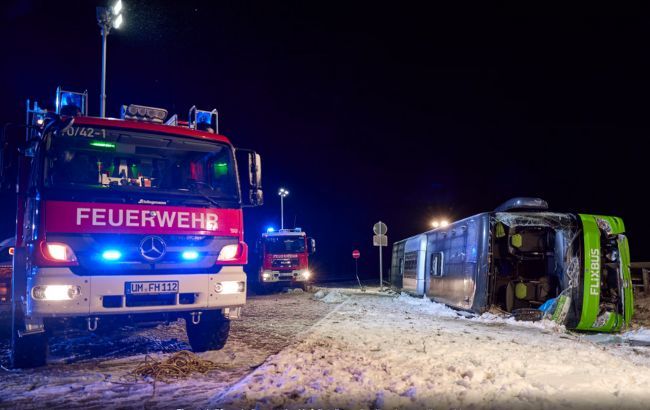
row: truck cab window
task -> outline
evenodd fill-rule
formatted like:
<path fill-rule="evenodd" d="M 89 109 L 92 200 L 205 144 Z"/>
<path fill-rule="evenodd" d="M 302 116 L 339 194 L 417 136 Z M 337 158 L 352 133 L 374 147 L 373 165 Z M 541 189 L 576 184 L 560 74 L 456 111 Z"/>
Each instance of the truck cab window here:
<path fill-rule="evenodd" d="M 108 187 L 133 191 L 141 190 L 152 191 L 160 190 L 173 191 L 190 195 L 197 194 L 233 199 L 238 199 L 238 190 L 232 156 L 232 150 L 228 145 L 215 142 L 199 141 L 189 143 L 174 137 L 151 136 L 139 133 L 89 128 L 79 132 L 74 129 L 70 132 L 53 139 L 45 159 L 46 174 L 43 182 L 47 187 L 96 188 Z"/>

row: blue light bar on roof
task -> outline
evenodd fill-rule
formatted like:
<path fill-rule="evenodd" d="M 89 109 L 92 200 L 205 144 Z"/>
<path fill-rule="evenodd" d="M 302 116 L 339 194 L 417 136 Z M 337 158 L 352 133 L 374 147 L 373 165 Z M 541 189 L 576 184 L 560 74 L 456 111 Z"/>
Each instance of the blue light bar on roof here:
<path fill-rule="evenodd" d="M 69 116 L 77 116 L 79 115 L 88 116 L 88 92 L 84 91 L 83 93 L 70 91 L 66 91 L 58 87 L 56 94 L 56 113 L 60 115 Z"/>
<path fill-rule="evenodd" d="M 216 109 L 214 109 L 211 111 L 200 110 L 195 107 L 197 106 L 192 106 L 189 111 L 188 120 L 190 128 L 200 130 L 206 131 L 218 134 L 218 113 Z"/>

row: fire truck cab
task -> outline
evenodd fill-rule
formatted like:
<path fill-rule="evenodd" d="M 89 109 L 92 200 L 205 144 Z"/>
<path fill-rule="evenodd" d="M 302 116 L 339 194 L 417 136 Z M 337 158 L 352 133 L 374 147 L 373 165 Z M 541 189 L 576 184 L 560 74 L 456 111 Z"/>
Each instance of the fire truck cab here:
<path fill-rule="evenodd" d="M 45 364 L 48 350 L 46 330 L 56 329 L 71 323 L 82 323 L 89 331 L 127 321 L 168 321 L 184 317 L 189 341 L 194 351 L 220 349 L 226 343 L 231 319 L 237 319 L 246 300 L 246 275 L 243 269 L 248 257 L 248 247 L 244 241 L 242 207 L 262 205 L 260 156 L 252 150 L 235 149 L 226 137 L 218 134 L 217 112 L 190 109 L 188 122 L 179 122 L 176 114 L 167 120 L 167 110 L 136 105 L 122 106 L 121 119 L 87 117 L 87 93 L 68 92 L 58 89 L 55 113 L 27 103 L 26 139 L 13 145 L 7 135 L 2 142 L 3 156 L 15 156 L 18 151 L 16 193 L 17 223 L 11 285 L 12 325 L 12 362 L 14 367 L 32 367 Z"/>
<path fill-rule="evenodd" d="M 312 273 L 309 268 L 309 255 L 314 254 L 316 249 L 315 240 L 309 237 L 299 228 L 292 229 L 281 229 L 277 231 L 270 229 L 262 235 L 259 244 L 261 263 L 259 274 L 259 281 L 263 286 L 268 288 L 280 285 L 299 285 L 306 289 L 312 277 Z"/>

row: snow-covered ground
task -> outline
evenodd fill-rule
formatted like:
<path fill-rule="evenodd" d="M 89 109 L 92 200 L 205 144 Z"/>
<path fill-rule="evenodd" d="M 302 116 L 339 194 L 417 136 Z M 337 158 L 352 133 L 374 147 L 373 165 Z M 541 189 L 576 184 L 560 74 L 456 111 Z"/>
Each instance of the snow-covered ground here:
<path fill-rule="evenodd" d="M 220 368 L 207 374 L 168 383 L 158 382 L 134 382 L 124 377 L 143 360 L 145 352 L 163 358 L 188 347 L 181 323 L 99 338 L 80 335 L 64 340 L 55 338 L 53 348 L 58 361 L 42 369 L 13 372 L 0 371 L 0 408 L 78 407 L 90 408 L 427 408 L 650 408 L 650 330 L 641 326 L 621 335 L 590 335 L 571 333 L 551 322 L 519 322 L 489 314 L 469 318 L 443 305 L 404 295 L 391 295 L 370 287 L 364 293 L 357 289 L 327 288 L 312 294 L 299 292 L 250 298 L 243 320 L 234 322 L 230 339 L 223 350 L 199 355 L 217 363 Z"/>
<path fill-rule="evenodd" d="M 135 381 L 127 375 L 142 363 L 146 354 L 162 359 L 179 350 L 190 349 L 182 321 L 132 332 L 124 331 L 106 335 L 89 335 L 85 332 L 72 333 L 66 337 L 55 337 L 51 342 L 50 364 L 44 368 L 8 372 L 0 368 L 0 408 L 82 408 L 86 409 L 127 408 L 206 408 L 209 398 L 218 392 L 223 391 L 264 362 L 267 358 L 293 343 L 315 322 L 336 306 L 323 303 L 313 303 L 310 293 L 291 293 L 250 297 L 241 320 L 231 322 L 231 334 L 223 350 L 198 354 L 202 358 L 217 363 L 218 369 L 207 374 L 168 383 L 158 382 L 154 384 L 149 381 Z M 0 339 L 3 354 L 0 361 L 6 365 L 8 341 Z"/>
<path fill-rule="evenodd" d="M 282 351 L 226 391 L 217 393 L 210 402 L 211 406 L 231 408 L 278 407 L 319 408 L 546 408 L 650 408 L 650 351 L 646 348 L 632 348 L 609 340 L 597 344 L 584 336 L 570 333 L 551 322 L 529 323 L 502 319 L 489 314 L 476 318 L 461 317 L 449 308 L 429 301 L 406 296 L 390 297 L 364 294 L 356 290 L 325 318 L 315 325 L 306 339 Z M 337 299 L 343 295 L 339 289 L 322 297 Z"/>

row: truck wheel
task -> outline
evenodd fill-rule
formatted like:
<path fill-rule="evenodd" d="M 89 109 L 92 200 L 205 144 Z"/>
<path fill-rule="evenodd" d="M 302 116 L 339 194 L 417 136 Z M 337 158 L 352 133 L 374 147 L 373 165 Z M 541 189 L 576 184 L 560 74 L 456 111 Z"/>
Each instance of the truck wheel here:
<path fill-rule="evenodd" d="M 208 311 L 203 313 L 200 321 L 198 325 L 192 324 L 191 317 L 186 317 L 186 330 L 189 342 L 194 352 L 204 352 L 210 350 L 218 350 L 224 347 L 228 337 L 230 328 L 230 320 L 224 317 L 221 311 Z"/>
<path fill-rule="evenodd" d="M 11 362 L 13 368 L 31 368 L 45 366 L 47 362 L 48 346 L 48 339 L 44 331 L 42 333 L 27 335 L 20 337 L 16 337 L 15 341 L 12 347 L 11 354 Z"/>

